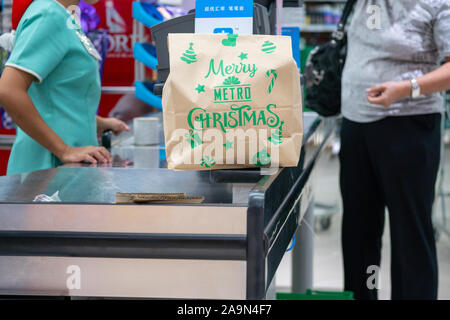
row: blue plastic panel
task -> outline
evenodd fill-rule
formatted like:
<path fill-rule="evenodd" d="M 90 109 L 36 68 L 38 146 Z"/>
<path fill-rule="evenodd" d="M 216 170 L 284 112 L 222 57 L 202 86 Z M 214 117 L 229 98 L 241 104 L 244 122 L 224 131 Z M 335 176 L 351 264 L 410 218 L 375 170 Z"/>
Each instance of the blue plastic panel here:
<path fill-rule="evenodd" d="M 144 43 L 146 44 L 140 43 L 135 43 L 134 50 L 134 58 L 141 62 L 148 67 L 154 70 L 157 70 L 158 61 L 156 57 L 156 50 L 154 46 L 150 44 Z"/>
<path fill-rule="evenodd" d="M 150 28 L 157 24 L 161 23 L 164 19 L 162 15 L 158 12 L 156 6 L 152 4 L 139 2 L 138 0 L 133 3 L 133 18 L 144 24 L 146 27 Z"/>
<path fill-rule="evenodd" d="M 149 82 L 142 82 L 138 81 L 136 82 L 135 83 L 136 93 L 136 97 L 149 105 L 162 111 L 162 101 L 161 97 L 159 97 L 153 94 L 153 83 Z"/>
<path fill-rule="evenodd" d="M 291 36 L 293 53 L 294 60 L 295 60 L 299 69 L 300 69 L 300 29 L 297 27 L 282 27 L 282 35 L 287 36 Z"/>

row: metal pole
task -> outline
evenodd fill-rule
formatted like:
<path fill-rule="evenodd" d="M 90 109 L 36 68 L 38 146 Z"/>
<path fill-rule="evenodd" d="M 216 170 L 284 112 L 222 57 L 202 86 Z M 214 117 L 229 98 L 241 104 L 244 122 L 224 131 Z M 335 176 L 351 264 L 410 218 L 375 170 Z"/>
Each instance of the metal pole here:
<path fill-rule="evenodd" d="M 292 281 L 291 290 L 295 293 L 305 293 L 307 289 L 313 289 L 313 247 L 314 233 L 313 229 L 314 223 L 314 198 L 313 196 L 301 222 L 295 234 L 296 242 L 293 252 L 292 261 Z"/>

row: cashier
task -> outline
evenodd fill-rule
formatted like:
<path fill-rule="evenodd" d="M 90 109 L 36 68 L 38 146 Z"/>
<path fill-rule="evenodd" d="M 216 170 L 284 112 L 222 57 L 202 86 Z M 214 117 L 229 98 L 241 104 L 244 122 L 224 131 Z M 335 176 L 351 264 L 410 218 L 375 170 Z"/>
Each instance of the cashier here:
<path fill-rule="evenodd" d="M 10 115 L 18 126 L 16 140 L 13 146 L 8 165 L 7 174 L 15 174 L 56 167 L 65 163 L 84 162 L 94 164 L 99 162 L 106 163 L 111 162 L 112 157 L 106 149 L 98 146 L 97 134 L 109 129 L 118 134 L 124 130 L 129 130 L 124 122 L 111 118 L 103 118 L 96 116 L 101 93 L 101 85 L 99 73 L 99 64 L 100 56 L 68 10 L 79 3 L 79 0 L 34 0 L 29 5 L 21 19 L 16 31 L 14 48 L 4 70 L 0 80 L 0 103 Z M 84 0 L 88 3 L 94 3 L 99 0 Z"/>

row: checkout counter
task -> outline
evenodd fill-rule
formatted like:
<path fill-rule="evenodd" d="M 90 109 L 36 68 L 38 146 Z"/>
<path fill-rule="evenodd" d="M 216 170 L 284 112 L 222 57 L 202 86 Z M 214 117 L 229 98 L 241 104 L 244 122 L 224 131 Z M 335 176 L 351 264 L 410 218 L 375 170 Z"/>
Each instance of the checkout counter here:
<path fill-rule="evenodd" d="M 301 292 L 312 287 L 312 252 L 313 238 L 311 230 L 314 204 L 312 180 L 315 165 L 329 142 L 335 128 L 335 119 L 323 119 L 314 114 L 305 113 L 303 147 L 298 167 L 278 168 L 272 175 L 262 175 L 260 169 L 201 171 L 174 171 L 167 169 L 161 125 L 160 145 L 139 148 L 133 144 L 133 133 L 125 133 L 111 141 L 111 151 L 115 162 L 109 166 L 71 165 L 24 174 L 0 177 L 0 295 L 12 296 L 150 298 L 241 299 L 274 299 L 276 271 L 294 235 L 297 239 L 293 252 L 292 291 Z M 164 39 L 157 42 L 158 60 L 158 83 L 153 90 L 158 94 L 168 73 L 168 56 L 163 34 L 193 29 L 193 14 L 156 26 L 152 31 L 153 39 Z M 202 203 L 123 204 L 115 203 L 116 193 L 184 193 L 188 196 L 205 198 Z M 60 202 L 32 202 L 40 194 L 52 195 L 58 191 Z M 255 18 L 256 29 L 261 33 L 269 33 L 270 23 Z M 255 7 L 258 16 L 268 19 L 261 8 Z"/>
<path fill-rule="evenodd" d="M 274 175 L 261 175 L 259 170 L 179 171 L 168 170 L 163 159 L 147 168 L 134 166 L 133 152 L 128 151 L 127 159 L 120 158 L 125 149 L 133 149 L 130 136 L 120 137 L 112 143 L 112 154 L 116 156 L 114 164 L 109 166 L 72 165 L 25 174 L 0 177 L 0 295 L 9 295 L 146 298 L 255 299 L 273 298 L 275 273 L 290 242 L 297 231 L 297 242 L 294 249 L 294 280 L 293 287 L 312 287 L 312 236 L 304 238 L 299 231 L 303 216 L 312 218 L 313 200 L 310 179 L 316 163 L 334 130 L 334 120 L 307 115 L 301 161 L 297 167 L 278 169 Z M 200 204 L 115 204 L 116 192 L 137 193 L 170 193 L 185 192 L 189 196 L 202 196 L 206 199 Z M 39 194 L 51 195 L 59 190 L 60 203 L 38 203 L 32 200 Z"/>

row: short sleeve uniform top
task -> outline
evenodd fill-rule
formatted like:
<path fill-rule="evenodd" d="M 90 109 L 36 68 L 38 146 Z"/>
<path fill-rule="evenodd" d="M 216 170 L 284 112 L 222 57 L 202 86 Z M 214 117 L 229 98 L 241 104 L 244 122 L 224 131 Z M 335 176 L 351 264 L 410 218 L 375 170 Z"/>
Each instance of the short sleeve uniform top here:
<path fill-rule="evenodd" d="M 101 93 L 101 87 L 97 52 L 66 9 L 55 0 L 34 0 L 22 18 L 16 32 L 14 48 L 6 65 L 22 70 L 36 77 L 28 92 L 36 108 L 44 120 L 69 146 L 78 147 L 93 145 L 97 145 L 96 128 L 96 115 Z M 18 128 L 16 141 L 13 146 L 8 165 L 8 174 L 22 173 L 55 167 L 62 163 L 50 152 Z"/>

